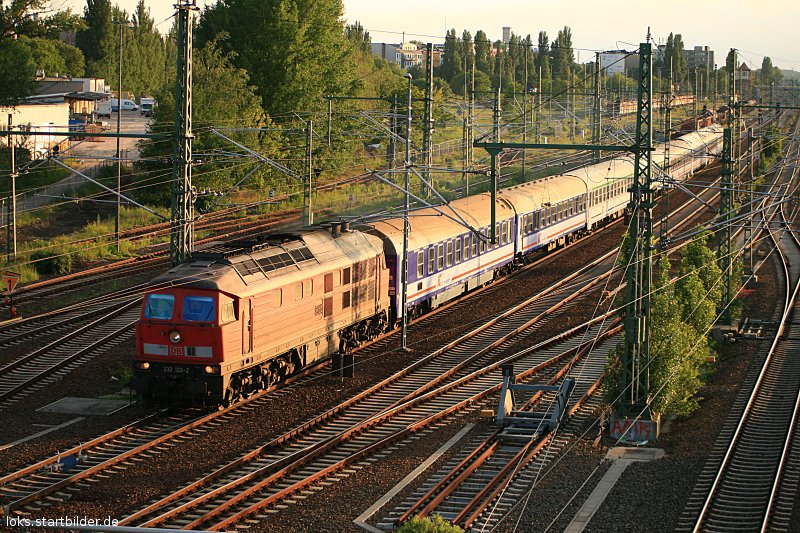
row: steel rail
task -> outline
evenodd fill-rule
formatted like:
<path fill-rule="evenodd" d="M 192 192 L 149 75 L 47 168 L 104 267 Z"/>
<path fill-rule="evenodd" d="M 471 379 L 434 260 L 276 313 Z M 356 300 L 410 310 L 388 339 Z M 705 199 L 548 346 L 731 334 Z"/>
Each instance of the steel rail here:
<path fill-rule="evenodd" d="M 211 526 L 211 530 L 219 530 L 232 525 L 260 509 L 312 484 L 338 470 L 359 461 L 373 453 L 386 447 L 453 413 L 473 404 L 491 394 L 500 390 L 501 384 L 497 384 L 427 417 L 411 424 L 396 432 L 328 466 L 312 476 L 308 476 L 301 480 L 215 523 Z M 213 509 L 186 525 L 183 529 L 191 529 L 209 521 L 247 497 L 271 485 L 292 471 L 307 463 L 302 458 L 298 465 L 288 465 L 252 487 Z M 576 350 L 573 348 L 525 372 L 521 379 L 538 372 L 570 356 Z M 449 384 L 441 387 L 448 390 L 467 380 L 467 376 L 454 384 Z M 499 363 L 493 365 L 494 369 L 514 359 L 514 355 Z M 433 396 L 434 391 L 425 395 L 426 397 Z"/>
<path fill-rule="evenodd" d="M 737 446 L 742 437 L 744 429 L 751 416 L 755 404 L 763 387 L 769 369 L 788 319 L 791 313 L 793 304 L 800 289 L 800 278 L 793 280 L 789 261 L 781 247 L 770 226 L 778 215 L 779 209 L 775 208 L 766 220 L 766 229 L 774 243 L 780 257 L 784 273 L 785 293 L 777 332 L 769 348 L 754 385 L 749 395 L 743 412 L 726 447 L 724 455 L 715 475 L 693 528 L 693 532 L 699 533 L 705 524 L 722 482 L 724 476 L 728 470 Z M 787 185 L 791 182 L 797 170 L 793 170 L 791 179 L 787 180 Z M 800 249 L 800 244 L 795 243 Z"/>

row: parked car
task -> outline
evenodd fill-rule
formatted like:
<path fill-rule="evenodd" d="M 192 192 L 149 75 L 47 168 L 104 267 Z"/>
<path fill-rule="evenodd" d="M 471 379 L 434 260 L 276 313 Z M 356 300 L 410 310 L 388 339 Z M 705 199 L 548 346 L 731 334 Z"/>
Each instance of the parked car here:
<path fill-rule="evenodd" d="M 122 111 L 135 111 L 139 109 L 139 107 L 134 101 L 127 99 L 122 99 Z M 111 108 L 112 112 L 117 112 L 119 105 L 117 99 L 111 99 Z"/>

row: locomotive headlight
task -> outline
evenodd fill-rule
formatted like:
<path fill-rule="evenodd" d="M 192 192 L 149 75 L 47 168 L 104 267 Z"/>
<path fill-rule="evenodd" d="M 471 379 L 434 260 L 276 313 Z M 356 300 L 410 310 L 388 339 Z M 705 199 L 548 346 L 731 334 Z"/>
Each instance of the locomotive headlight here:
<path fill-rule="evenodd" d="M 135 363 L 135 368 L 139 370 L 148 370 L 150 367 L 150 362 L 145 362 L 139 361 Z"/>
<path fill-rule="evenodd" d="M 208 365 L 204 367 L 204 371 L 206 374 L 210 374 L 217 375 L 220 373 L 220 367 L 218 366 L 214 366 Z"/>
<path fill-rule="evenodd" d="M 179 331 L 175 330 L 174 330 L 169 333 L 169 338 L 171 342 L 175 343 L 179 343 L 181 340 L 181 335 Z"/>

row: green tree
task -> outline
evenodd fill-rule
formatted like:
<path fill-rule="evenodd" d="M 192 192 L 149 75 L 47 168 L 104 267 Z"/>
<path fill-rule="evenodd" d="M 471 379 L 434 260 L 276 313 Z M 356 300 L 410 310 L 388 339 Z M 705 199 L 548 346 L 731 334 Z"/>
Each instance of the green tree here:
<path fill-rule="evenodd" d="M 442 60 L 442 64 L 436 69 L 436 74 L 445 80 L 455 89 L 456 84 L 461 88 L 463 85 L 463 79 L 464 71 L 463 58 L 461 54 L 461 44 L 454 28 L 447 32 L 445 40 L 444 53 Z"/>
<path fill-rule="evenodd" d="M 760 73 L 760 82 L 763 87 L 769 87 L 773 80 L 773 70 L 774 68 L 770 57 L 765 56 L 762 61 Z"/>
<path fill-rule="evenodd" d="M 265 109 L 272 115 L 298 110 L 314 110 L 326 106 L 326 96 L 332 94 L 353 94 L 358 88 L 355 72 L 355 60 L 344 33 L 344 24 L 341 18 L 343 8 L 341 0 L 276 0 L 266 3 L 260 0 L 222 0 L 202 12 L 197 31 L 197 41 L 200 46 L 215 39 L 220 30 L 227 32 L 231 36 L 220 44 L 226 52 L 236 52 L 232 59 L 236 66 L 247 71 L 261 98 Z"/>
<path fill-rule="evenodd" d="M 79 77 L 84 74 L 84 65 L 83 56 L 79 49 L 61 42 L 42 38 L 32 38 L 21 36 L 18 41 L 28 47 L 35 69 L 43 71 L 47 75 L 55 75 Z"/>
<path fill-rule="evenodd" d="M 700 377 L 700 368 L 708 351 L 703 341 L 698 344 L 698 335 L 692 326 L 682 321 L 682 306 L 675 288 L 669 277 L 669 260 L 660 260 L 655 267 L 654 291 L 651 296 L 649 381 L 652 400 L 651 407 L 654 412 L 688 415 L 699 407 L 699 399 L 696 394 L 702 384 Z M 622 373 L 617 361 L 623 356 L 624 339 L 609 355 L 604 384 L 604 393 L 608 401 L 617 402 L 624 397 L 621 380 Z"/>
<path fill-rule="evenodd" d="M 110 0 L 86 0 L 87 4 L 84 9 L 85 28 L 76 33 L 76 45 L 83 52 L 87 67 L 87 73 L 91 76 L 100 76 L 109 79 L 113 79 L 107 71 L 107 57 L 112 54 L 115 48 L 115 33 L 112 21 L 112 6 Z"/>
<path fill-rule="evenodd" d="M 0 39 L 14 39 L 16 35 L 23 34 L 28 35 L 29 28 L 36 23 L 32 14 L 43 10 L 48 4 L 47 0 L 12 0 L 9 2 L 0 2 Z"/>
<path fill-rule="evenodd" d="M 475 58 L 476 70 L 481 72 L 489 76 L 493 76 L 492 49 L 492 45 L 487 36 L 482 30 L 478 30 L 475 35 L 474 40 Z"/>
<path fill-rule="evenodd" d="M 546 31 L 540 31 L 538 35 L 538 52 L 536 56 L 536 61 L 537 77 L 541 72 L 541 78 L 543 89 L 550 86 L 545 84 L 545 80 L 549 81 L 551 77 L 550 70 L 550 49 L 549 40 Z"/>
<path fill-rule="evenodd" d="M 34 76 L 36 68 L 32 55 L 30 47 L 20 41 L 1 39 L 0 44 L 0 106 L 14 106 L 31 94 L 35 88 Z"/>
<path fill-rule="evenodd" d="M 194 52 L 193 89 L 193 123 L 195 130 L 194 151 L 198 154 L 210 154 L 218 150 L 232 150 L 230 143 L 210 132 L 211 127 L 225 127 L 231 125 L 242 128 L 268 128 L 271 123 L 262 108 L 259 97 L 250 83 L 247 72 L 234 66 L 231 55 L 221 51 L 216 41 L 210 41 Z M 139 189 L 144 200 L 168 205 L 170 191 L 168 181 L 158 177 L 171 171 L 172 143 L 161 140 L 141 142 L 142 164 L 143 170 L 148 170 L 152 173 L 142 177 L 143 183 L 150 186 Z M 211 156 L 195 167 L 195 184 L 198 188 L 207 187 L 218 189 L 231 186 L 249 170 L 241 165 L 232 165 L 226 160 L 217 161 Z M 149 131 L 171 135 L 174 130 L 174 81 L 157 93 L 158 105 Z M 245 145 L 266 155 L 275 155 L 277 141 L 274 134 L 250 131 L 246 132 L 225 132 L 226 135 Z M 248 185 L 258 184 L 268 175 L 264 172 L 252 178 Z"/>
<path fill-rule="evenodd" d="M 685 49 L 681 34 L 676 34 L 674 38 L 672 54 L 672 62 L 675 79 L 678 83 L 686 82 L 688 70 Z"/>
<path fill-rule="evenodd" d="M 571 29 L 566 26 L 561 30 L 559 30 L 557 38 L 553 42 L 551 46 L 552 66 L 552 78 L 562 83 L 565 87 L 571 79 L 573 66 L 575 59 L 572 41 Z"/>
<path fill-rule="evenodd" d="M 163 86 L 165 77 L 166 57 L 166 46 L 164 40 L 156 29 L 154 20 L 145 4 L 144 0 L 139 0 L 135 11 L 131 19 L 132 27 L 125 26 L 124 30 L 123 53 L 123 89 L 137 94 L 152 95 Z M 114 19 L 125 20 L 127 14 L 123 12 L 118 12 Z M 118 57 L 118 38 L 115 46 L 114 58 Z"/>
<path fill-rule="evenodd" d="M 355 21 L 354 23 L 345 27 L 345 34 L 348 40 L 355 49 L 364 54 L 372 54 L 371 42 L 371 38 L 368 31 L 366 31 L 360 21 Z"/>
<path fill-rule="evenodd" d="M 470 32 L 465 29 L 462 34 L 460 42 L 461 48 L 460 53 L 466 64 L 466 71 L 470 71 L 475 60 L 475 56 L 474 43 Z"/>

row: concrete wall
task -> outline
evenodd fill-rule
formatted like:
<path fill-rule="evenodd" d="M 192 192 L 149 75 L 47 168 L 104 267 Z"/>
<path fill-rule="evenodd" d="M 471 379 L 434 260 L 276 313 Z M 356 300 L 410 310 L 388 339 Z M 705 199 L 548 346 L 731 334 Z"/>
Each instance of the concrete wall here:
<path fill-rule="evenodd" d="M 8 123 L 8 115 L 12 114 L 13 125 L 15 129 L 21 126 L 28 128 L 32 131 L 63 131 L 68 128 L 69 120 L 69 106 L 66 102 L 55 104 L 25 104 L 12 108 L 6 108 L 0 107 L 0 125 L 5 129 Z M 68 140 L 66 135 L 49 135 L 43 136 L 16 137 L 18 142 L 23 141 L 23 146 L 30 150 L 33 158 L 40 157 L 54 145 Z M 7 138 L 3 137 L 0 142 L 7 145 Z"/>

